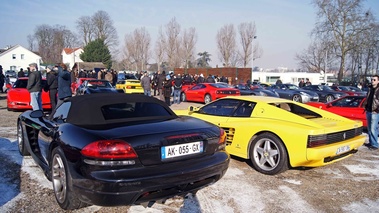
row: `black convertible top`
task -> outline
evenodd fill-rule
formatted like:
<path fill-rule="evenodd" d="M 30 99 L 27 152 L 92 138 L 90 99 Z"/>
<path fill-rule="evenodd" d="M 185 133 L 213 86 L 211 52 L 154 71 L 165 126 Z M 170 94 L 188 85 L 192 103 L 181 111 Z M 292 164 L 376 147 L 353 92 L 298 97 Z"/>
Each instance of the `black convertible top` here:
<path fill-rule="evenodd" d="M 71 106 L 67 116 L 66 122 L 80 126 L 95 126 L 104 125 L 127 122 L 127 121 L 146 120 L 150 120 L 159 118 L 164 119 L 176 118 L 177 116 L 169 107 L 167 104 L 153 97 L 137 94 L 113 93 L 97 93 L 87 95 L 75 96 L 65 101 L 71 102 Z"/>

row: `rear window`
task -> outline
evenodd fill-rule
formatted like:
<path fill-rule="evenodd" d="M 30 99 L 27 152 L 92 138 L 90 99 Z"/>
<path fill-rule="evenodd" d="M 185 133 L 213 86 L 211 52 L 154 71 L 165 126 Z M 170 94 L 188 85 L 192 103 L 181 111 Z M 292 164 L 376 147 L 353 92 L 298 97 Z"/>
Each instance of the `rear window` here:
<path fill-rule="evenodd" d="M 22 79 L 20 80 L 20 79 L 18 80 L 14 83 L 12 87 L 15 88 L 26 88 L 27 86 L 28 79 Z M 46 83 L 46 80 L 42 80 L 42 86 L 43 88 Z"/>
<path fill-rule="evenodd" d="M 167 116 L 172 116 L 170 115 L 172 114 L 159 104 L 146 102 L 137 102 L 133 103 L 120 103 L 102 106 L 101 110 L 105 120 L 123 119 L 132 118 L 156 117 Z"/>

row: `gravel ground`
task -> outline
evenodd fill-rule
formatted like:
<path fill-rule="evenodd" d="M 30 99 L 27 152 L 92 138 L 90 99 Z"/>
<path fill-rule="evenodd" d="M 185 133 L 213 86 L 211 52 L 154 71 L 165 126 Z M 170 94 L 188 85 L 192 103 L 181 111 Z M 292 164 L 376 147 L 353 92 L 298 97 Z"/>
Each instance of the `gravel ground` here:
<path fill-rule="evenodd" d="M 238 158 L 232 158 L 228 173 L 217 183 L 199 191 L 195 198 L 190 196 L 186 199 L 178 198 L 169 199 L 165 204 L 155 204 L 152 209 L 139 206 L 107 207 L 90 206 L 73 212 L 177 212 L 287 212 L 379 212 L 379 152 L 368 151 L 365 147 L 361 147 L 356 155 L 342 161 L 323 167 L 309 169 L 299 168 L 290 170 L 275 176 L 269 176 L 261 174 L 252 169 L 249 162 Z M 10 159 L 11 153 L 18 154 L 16 146 L 7 151 L 0 150 L 0 159 L 2 166 L 0 174 L 9 186 L 14 186 L 15 190 L 20 192 L 11 201 L 3 205 L 3 212 L 63 212 L 56 203 L 50 182 L 45 179 L 45 185 L 41 185 L 40 179 L 44 180 L 43 174 L 36 172 L 36 166 L 30 158 L 24 158 L 21 162 L 23 170 L 18 163 Z M 16 139 L 16 120 L 20 112 L 9 112 L 6 108 L 6 94 L 0 94 L 0 138 Z M 199 106 L 202 104 L 188 103 L 182 103 L 171 107 L 175 109 L 184 109 L 191 105 Z M 27 171 L 31 168 L 33 172 Z"/>

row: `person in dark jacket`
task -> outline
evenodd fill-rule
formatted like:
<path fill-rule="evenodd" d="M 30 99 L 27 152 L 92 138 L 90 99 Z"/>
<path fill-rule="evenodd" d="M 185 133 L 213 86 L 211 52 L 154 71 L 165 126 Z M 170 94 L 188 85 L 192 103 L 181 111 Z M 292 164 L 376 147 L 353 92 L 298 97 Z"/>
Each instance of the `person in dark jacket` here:
<path fill-rule="evenodd" d="M 30 101 L 31 99 L 30 106 L 31 104 L 33 110 L 43 110 L 42 107 L 42 98 L 41 94 L 42 90 L 42 76 L 40 71 L 38 71 L 38 68 L 36 63 L 31 63 L 30 65 L 29 63 L 30 73 L 28 77 L 27 88 L 30 94 Z"/>
<path fill-rule="evenodd" d="M 3 69 L 1 65 L 0 66 L 0 89 L 1 93 L 5 92 L 3 91 L 3 87 L 5 82 L 5 77 L 3 73 Z"/>
<path fill-rule="evenodd" d="M 47 75 L 46 79 L 47 81 L 45 89 L 46 92 L 49 91 L 50 102 L 51 104 L 51 109 L 52 111 L 56 108 L 57 102 L 58 81 L 58 72 L 57 74 L 58 68 L 56 67 L 53 68 L 50 64 L 48 67 L 47 65 Z M 57 70 L 54 70 L 55 69 Z"/>
<path fill-rule="evenodd" d="M 183 84 L 184 81 L 183 80 L 180 74 L 177 74 L 176 78 L 174 78 L 173 82 L 174 92 L 173 103 L 180 104 L 180 97 Z"/>
<path fill-rule="evenodd" d="M 158 86 L 159 98 L 162 101 L 166 100 L 165 99 L 165 97 L 163 93 L 163 84 L 166 78 L 165 71 L 162 71 L 162 73 L 158 75 L 158 84 L 157 88 Z"/>
<path fill-rule="evenodd" d="M 211 74 L 210 73 L 206 80 L 206 83 L 216 83 L 215 79 L 213 78 Z"/>
<path fill-rule="evenodd" d="M 25 73 L 24 72 L 22 67 L 18 73 L 18 78 L 23 77 L 25 77 Z"/>
<path fill-rule="evenodd" d="M 170 75 L 168 75 L 165 78 L 164 82 L 163 80 L 163 92 L 165 103 L 169 106 L 171 105 L 170 100 L 171 95 L 172 83 Z"/>
<path fill-rule="evenodd" d="M 72 97 L 71 84 L 71 75 L 69 71 L 67 70 L 67 66 L 63 63 L 61 63 L 59 67 L 58 65 L 58 101 L 57 106 L 59 106 L 63 102 L 65 98 Z"/>

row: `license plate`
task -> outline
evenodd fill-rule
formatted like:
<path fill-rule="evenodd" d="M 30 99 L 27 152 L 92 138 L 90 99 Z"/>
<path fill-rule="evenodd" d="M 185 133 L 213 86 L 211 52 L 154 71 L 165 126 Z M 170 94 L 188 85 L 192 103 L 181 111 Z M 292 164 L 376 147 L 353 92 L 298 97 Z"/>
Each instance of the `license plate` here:
<path fill-rule="evenodd" d="M 195 142 L 183 144 L 168 146 L 161 147 L 161 158 L 164 159 L 172 158 L 177 157 L 193 154 L 199 153 L 203 152 L 203 142 L 201 141 L 197 142 Z"/>
<path fill-rule="evenodd" d="M 350 151 L 350 146 L 346 145 L 348 146 L 344 146 L 337 148 L 336 155 L 338 155 L 345 152 Z"/>

